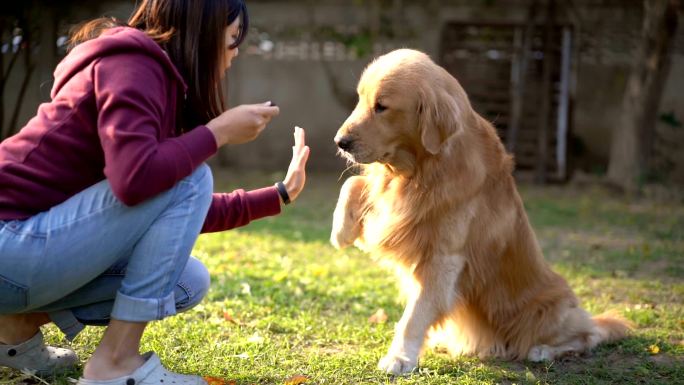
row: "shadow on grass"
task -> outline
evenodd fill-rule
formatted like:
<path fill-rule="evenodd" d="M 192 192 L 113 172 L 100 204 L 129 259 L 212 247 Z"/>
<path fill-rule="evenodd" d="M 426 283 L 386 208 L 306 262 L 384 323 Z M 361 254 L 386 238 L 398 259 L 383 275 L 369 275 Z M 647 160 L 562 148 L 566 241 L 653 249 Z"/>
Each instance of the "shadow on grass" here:
<path fill-rule="evenodd" d="M 29 385 L 46 384 L 46 381 L 51 384 L 64 385 L 71 385 L 74 383 L 72 379 L 76 379 L 80 378 L 82 371 L 80 370 L 71 370 L 67 372 L 64 372 L 50 378 L 44 379 L 40 379 L 36 377 L 21 373 L 20 371 L 2 368 L 0 368 L 0 384 L 23 385 Z"/>
<path fill-rule="evenodd" d="M 430 350 L 422 361 L 421 375 L 435 375 L 457 379 L 463 376 L 477 376 L 481 366 L 486 367 L 486 378 L 496 377 L 502 384 L 520 383 L 529 384 L 545 383 L 554 384 L 666 384 L 677 378 L 684 378 L 684 367 L 678 345 L 679 341 L 665 341 L 661 338 L 653 336 L 635 335 L 618 342 L 602 344 L 591 352 L 575 355 L 569 355 L 548 363 L 534 363 L 526 361 L 512 362 L 497 360 L 480 360 L 468 357 L 452 359 L 447 355 Z M 244 277 L 252 284 L 254 298 L 269 297 L 280 305 L 279 312 L 295 317 L 302 312 L 313 311 L 317 313 L 346 314 L 352 318 L 362 320 L 367 317 L 367 309 L 377 307 L 384 308 L 392 315 L 391 319 L 396 319 L 401 313 L 401 307 L 392 301 L 378 301 L 359 310 L 350 305 L 365 299 L 345 292 L 330 293 L 323 290 L 307 289 L 303 297 L 293 301 L 298 295 L 296 289 L 283 282 L 273 282 L 263 277 L 248 275 Z M 269 320 L 269 331 L 278 334 L 298 333 L 296 328 L 281 327 Z M 221 300 L 231 296 L 230 291 L 221 290 L 221 295 L 215 296 L 213 300 Z M 359 323 L 356 327 L 363 328 L 366 324 Z M 653 355 L 654 346 L 659 351 Z M 235 292 L 239 292 L 239 288 L 235 287 Z"/>
<path fill-rule="evenodd" d="M 50 378 L 44 379 L 39 379 L 35 377 L 29 377 L 20 372 L 7 369 L 2 369 L 0 372 L 0 383 L 4 384 L 21 385 L 36 385 L 41 384 L 72 385 L 76 382 L 72 380 L 80 378 L 81 371 L 73 371 Z M 205 376 L 204 379 L 210 379 L 209 385 L 243 385 L 266 384 L 277 384 L 282 383 L 286 379 L 267 376 L 241 376 L 230 378 L 226 378 L 209 376 Z"/>
<path fill-rule="evenodd" d="M 544 246 L 545 256 L 547 261 L 591 278 L 636 278 L 646 280 L 660 280 L 664 278 L 684 279 L 684 249 L 672 244 L 652 246 L 626 247 L 607 247 L 588 244 L 582 239 L 565 241 L 563 245 Z M 246 234 L 274 236 L 286 241 L 309 242 L 317 242 L 332 252 L 332 247 L 328 247 L 331 225 L 321 226 L 319 221 L 303 222 L 297 217 L 285 217 L 271 218 L 251 223 L 248 227 L 236 230 Z M 560 255 L 561 249 L 566 250 L 570 247 L 570 255 Z M 542 238 L 543 234 L 537 233 L 538 237 L 544 242 L 553 240 Z"/>
<path fill-rule="evenodd" d="M 250 385 L 265 384 L 263 385 L 279 384 L 283 383 L 285 379 L 284 378 L 280 378 L 265 376 L 267 377 L 253 376 L 238 376 L 240 377 L 228 378 L 221 378 L 218 380 L 210 381 L 208 385 Z"/>
<path fill-rule="evenodd" d="M 428 353 L 422 362 L 420 372 L 428 376 L 432 373 L 453 378 L 457 380 L 479 368 L 483 368 L 501 384 L 558 384 L 563 385 L 590 384 L 674 384 L 679 379 L 684 379 L 684 365 L 681 359 L 668 353 L 648 354 L 649 347 L 657 344 L 664 349 L 674 348 L 652 338 L 630 337 L 621 341 L 602 344 L 591 352 L 564 356 L 554 361 L 537 363 L 528 361 L 505 361 L 494 359 L 480 360 L 466 357 L 453 359 L 443 353 Z"/>
<path fill-rule="evenodd" d="M 367 296 L 365 291 L 359 291 L 347 287 L 340 291 L 332 291 L 320 286 L 308 285 L 303 289 L 298 285 L 291 285 L 286 281 L 275 281 L 269 278 L 247 273 L 241 276 L 240 282 L 230 280 L 222 287 L 216 286 L 210 294 L 210 301 L 219 302 L 239 296 L 242 289 L 242 282 L 248 282 L 251 292 L 250 301 L 258 302 L 263 300 L 272 303 L 278 304 L 280 313 L 285 312 L 292 316 L 296 316 L 304 311 L 314 311 L 322 313 L 332 312 L 367 318 L 370 311 L 381 308 L 397 320 L 404 308 L 399 306 L 393 296 Z M 219 276 L 212 274 L 212 280 L 216 281 Z M 354 305 L 359 303 L 363 303 L 362 308 Z"/>

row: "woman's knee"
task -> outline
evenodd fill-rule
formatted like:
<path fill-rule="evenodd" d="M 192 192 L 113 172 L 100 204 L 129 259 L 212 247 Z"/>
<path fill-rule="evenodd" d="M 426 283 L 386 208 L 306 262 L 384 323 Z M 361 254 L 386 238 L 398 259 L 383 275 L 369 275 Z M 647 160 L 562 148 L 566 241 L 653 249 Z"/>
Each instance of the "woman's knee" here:
<path fill-rule="evenodd" d="M 206 163 L 202 163 L 189 177 L 197 187 L 199 194 L 210 195 L 213 193 L 213 176 L 210 168 Z"/>
<path fill-rule="evenodd" d="M 186 265 L 174 290 L 175 301 L 175 305 L 177 312 L 183 312 L 188 310 L 199 304 L 207 294 L 210 286 L 210 274 L 202 262 L 191 256 Z M 110 315 L 114 304 L 114 298 L 100 302 L 87 304 L 76 307 L 68 308 L 79 322 L 86 325 L 99 326 L 106 326 L 111 319 Z"/>
<path fill-rule="evenodd" d="M 179 312 L 187 310 L 199 304 L 206 295 L 209 289 L 210 283 L 210 275 L 206 267 L 198 260 L 193 257 L 190 257 L 177 285 L 176 292 L 176 307 Z"/>
<path fill-rule="evenodd" d="M 213 193 L 213 176 L 210 168 L 206 163 L 202 163 L 188 178 L 190 178 L 196 187 L 197 194 L 202 198 L 201 200 L 206 206 L 208 209 Z"/>

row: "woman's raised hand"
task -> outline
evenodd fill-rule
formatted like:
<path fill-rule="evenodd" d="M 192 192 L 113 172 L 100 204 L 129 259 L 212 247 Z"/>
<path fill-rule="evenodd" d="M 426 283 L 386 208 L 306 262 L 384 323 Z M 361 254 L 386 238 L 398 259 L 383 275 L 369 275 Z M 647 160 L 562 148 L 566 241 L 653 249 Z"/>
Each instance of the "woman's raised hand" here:
<path fill-rule="evenodd" d="M 206 124 L 206 125 L 215 137 L 218 147 L 228 144 L 241 144 L 249 142 L 256 139 L 273 117 L 279 114 L 279 107 L 271 105 L 271 101 L 263 104 L 240 105 L 226 111 Z"/>
<path fill-rule="evenodd" d="M 305 168 L 310 152 L 310 148 L 305 145 L 305 132 L 303 128 L 299 127 L 295 127 L 294 136 L 294 142 L 292 159 L 285 178 L 283 182 L 287 191 L 291 201 L 295 200 L 301 192 L 304 187 L 306 180 L 306 173 Z"/>

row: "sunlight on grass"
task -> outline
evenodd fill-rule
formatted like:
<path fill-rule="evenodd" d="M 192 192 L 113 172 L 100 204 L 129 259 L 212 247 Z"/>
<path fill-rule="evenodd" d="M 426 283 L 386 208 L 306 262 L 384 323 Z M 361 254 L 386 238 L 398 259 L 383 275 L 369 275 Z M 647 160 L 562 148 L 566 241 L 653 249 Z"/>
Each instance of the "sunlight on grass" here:
<path fill-rule="evenodd" d="M 439 351 L 427 351 L 416 374 L 394 379 L 376 371 L 375 365 L 387 349 L 403 307 L 391 272 L 354 248 L 337 252 L 328 244 L 331 216 L 340 183 L 335 176 L 312 175 L 303 196 L 280 216 L 261 220 L 239 230 L 201 236 L 193 252 L 211 271 L 212 287 L 206 299 L 193 310 L 151 325 L 143 340 L 143 350 L 155 350 L 171 370 L 233 380 L 238 384 L 281 384 L 296 375 L 305 375 L 312 384 L 666 384 L 684 380 L 684 206 L 616 200 L 600 189 L 581 190 L 565 187 L 521 187 L 526 206 L 546 256 L 556 270 L 565 276 L 588 310 L 595 314 L 614 309 L 638 325 L 633 337 L 617 343 L 603 345 L 588 355 L 568 357 L 551 363 L 506 362 L 465 357 L 454 359 Z M 83 359 L 96 347 L 102 329 L 90 328 L 73 344 Z M 250 188 L 271 184 L 273 175 L 240 175 L 231 180 L 246 180 Z M 389 316 L 387 322 L 371 323 L 368 318 L 380 308 Z M 19 383 L 18 375 L 0 369 L 0 382 Z M 45 330 L 50 342 L 61 343 L 59 333 L 51 326 Z M 223 188 L 238 187 L 226 181 L 230 175 L 219 175 L 216 184 Z M 59 384 L 68 384 L 67 377 L 78 378 L 77 372 L 53 380 Z"/>

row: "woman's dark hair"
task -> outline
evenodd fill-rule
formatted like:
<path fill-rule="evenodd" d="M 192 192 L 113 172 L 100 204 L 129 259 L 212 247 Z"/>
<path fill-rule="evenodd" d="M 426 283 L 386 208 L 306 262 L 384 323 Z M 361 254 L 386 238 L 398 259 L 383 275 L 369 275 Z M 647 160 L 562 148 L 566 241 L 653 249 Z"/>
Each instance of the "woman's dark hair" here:
<path fill-rule="evenodd" d="M 187 99 L 178 124 L 184 130 L 206 123 L 222 113 L 225 109 L 225 99 L 221 85 L 225 49 L 225 28 L 241 17 L 238 37 L 230 48 L 236 48 L 244 41 L 249 27 L 249 18 L 244 0 L 142 0 L 126 24 L 110 17 L 90 21 L 71 33 L 70 49 L 80 43 L 97 37 L 105 30 L 113 27 L 125 25 L 142 30 L 164 49 L 183 77 L 188 85 Z"/>

